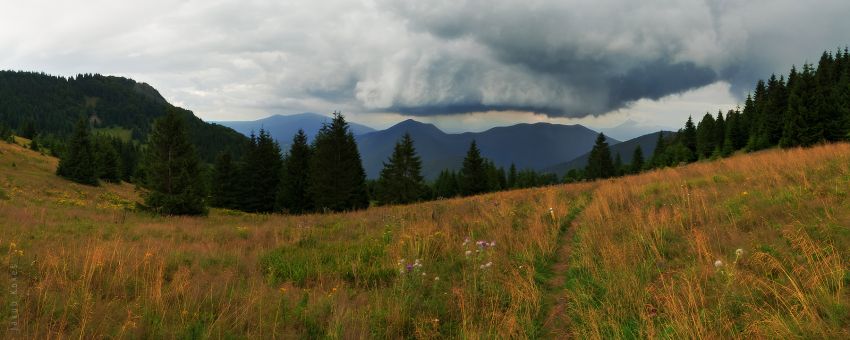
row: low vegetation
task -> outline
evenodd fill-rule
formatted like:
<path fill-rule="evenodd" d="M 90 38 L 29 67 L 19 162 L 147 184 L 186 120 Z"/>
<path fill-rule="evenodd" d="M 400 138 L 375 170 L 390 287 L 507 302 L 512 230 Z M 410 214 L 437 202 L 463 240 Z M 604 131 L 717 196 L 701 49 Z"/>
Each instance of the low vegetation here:
<path fill-rule="evenodd" d="M 391 338 L 526 338 L 563 334 L 581 338 L 641 337 L 778 338 L 803 337 L 838 338 L 850 336 L 848 284 L 850 145 L 839 144 L 806 149 L 775 150 L 651 172 L 619 179 L 513 191 L 411 205 L 381 207 L 350 213 L 292 216 L 251 214 L 213 208 L 207 217 L 164 217 L 134 210 L 141 197 L 132 185 L 103 183 L 99 188 L 74 184 L 53 175 L 58 160 L 15 144 L 0 143 L 0 246 L 4 268 L 0 280 L 15 283 L 15 291 L 2 289 L 0 300 L 16 302 L 15 310 L 4 304 L 0 319 L 6 326 L 16 321 L 18 330 L 3 328 L 6 335 L 39 338 L 53 337 L 170 338 L 368 337 Z M 558 322 L 546 322 L 553 310 Z M 560 276 L 561 287 L 549 286 Z"/>

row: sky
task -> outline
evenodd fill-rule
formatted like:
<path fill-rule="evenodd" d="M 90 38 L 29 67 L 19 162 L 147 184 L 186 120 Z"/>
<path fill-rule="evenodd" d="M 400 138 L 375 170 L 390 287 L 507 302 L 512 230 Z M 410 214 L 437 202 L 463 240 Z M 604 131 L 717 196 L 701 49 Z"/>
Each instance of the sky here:
<path fill-rule="evenodd" d="M 414 1 L 374 0 L 189 0 L 108 1 L 104 0 L 0 0 L 0 69 L 24 70 L 69 76 L 81 73 L 97 73 L 129 77 L 153 85 L 171 103 L 192 110 L 204 120 L 252 120 L 275 114 L 344 112 L 351 120 L 381 129 L 408 118 L 434 123 L 448 132 L 472 131 L 523 122 L 578 123 L 598 128 L 615 126 L 627 121 L 643 126 L 678 128 L 686 118 L 738 106 L 757 80 L 807 62 L 816 62 L 822 52 L 849 45 L 850 1 L 748 0 L 553 0 L 444 0 Z"/>

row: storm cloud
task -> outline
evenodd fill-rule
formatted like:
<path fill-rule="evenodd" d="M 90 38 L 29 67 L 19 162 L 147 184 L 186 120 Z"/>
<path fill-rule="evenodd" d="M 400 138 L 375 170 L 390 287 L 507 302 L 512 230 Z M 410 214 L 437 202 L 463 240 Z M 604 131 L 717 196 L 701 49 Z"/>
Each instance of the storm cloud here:
<path fill-rule="evenodd" d="M 542 113 L 554 117 L 581 117 L 614 111 L 642 99 L 656 99 L 719 82 L 728 82 L 734 95 L 743 96 L 758 78 L 785 71 L 793 64 L 816 60 L 822 50 L 845 46 L 848 42 L 850 2 L 840 0 L 811 3 L 785 0 L 577 1 L 504 0 L 360 1 L 325 0 L 319 1 L 188 1 L 156 0 L 127 4 L 110 1 L 4 1 L 0 22 L 0 68 L 30 70 L 67 75 L 90 72 L 129 76 L 153 84 L 170 100 L 211 119 L 238 119 L 304 111 L 395 112 L 415 116 L 493 111 L 522 111 Z"/>

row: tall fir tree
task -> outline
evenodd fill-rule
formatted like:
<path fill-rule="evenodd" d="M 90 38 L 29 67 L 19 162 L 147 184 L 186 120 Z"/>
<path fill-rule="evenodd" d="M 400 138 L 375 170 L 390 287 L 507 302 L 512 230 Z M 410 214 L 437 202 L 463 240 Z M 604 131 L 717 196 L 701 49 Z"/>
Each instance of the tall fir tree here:
<path fill-rule="evenodd" d="M 714 151 L 713 151 L 716 156 L 721 156 L 722 154 L 723 145 L 725 140 L 726 124 L 726 120 L 723 115 L 722 111 L 718 111 L 717 115 L 715 119 L 714 130 Z"/>
<path fill-rule="evenodd" d="M 698 125 L 697 130 L 697 158 L 702 159 L 710 157 L 715 147 L 715 121 L 711 114 L 706 113 Z"/>
<path fill-rule="evenodd" d="M 517 180 L 517 171 L 516 167 L 514 163 L 511 163 L 507 177 L 507 187 L 510 188 L 516 188 Z"/>
<path fill-rule="evenodd" d="M 211 188 L 211 206 L 230 209 L 238 209 L 240 204 L 239 199 L 240 186 L 239 177 L 237 166 L 233 160 L 231 154 L 227 152 L 222 152 L 217 156 L 212 177 Z"/>
<path fill-rule="evenodd" d="M 615 170 L 608 144 L 603 133 L 600 133 L 597 138 L 595 144 L 591 150 L 585 172 L 588 179 L 608 178 L 615 175 Z"/>
<path fill-rule="evenodd" d="M 147 177 L 144 184 L 149 191 L 145 195 L 145 205 L 157 212 L 168 215 L 198 215 L 207 213 L 204 200 L 205 194 L 202 181 L 200 164 L 193 145 L 189 142 L 185 122 L 174 109 L 169 109 L 166 115 L 156 120 L 150 134 L 145 156 L 145 170 Z"/>
<path fill-rule="evenodd" d="M 698 155 L 698 142 L 697 129 L 695 125 L 691 116 L 690 115 L 687 121 L 686 121 L 684 129 L 682 130 L 681 137 L 682 142 L 691 152 L 694 156 L 694 160 L 696 159 L 696 155 Z"/>
<path fill-rule="evenodd" d="M 251 137 L 251 144 L 243 158 L 241 175 L 243 180 L 242 211 L 269 213 L 275 210 L 282 163 L 280 146 L 264 129 L 260 129 L 259 134 Z"/>
<path fill-rule="evenodd" d="M 283 169 L 278 196 L 278 209 L 295 214 L 305 213 L 313 210 L 313 206 L 312 201 L 308 193 L 309 177 L 309 167 L 312 151 L 308 143 L 307 135 L 300 129 L 293 138 L 292 143 L 285 159 Z"/>
<path fill-rule="evenodd" d="M 331 123 L 324 125 L 316 136 L 313 145 L 313 154 L 310 160 L 308 192 L 315 207 L 321 210 L 340 211 L 362 209 L 368 207 L 369 201 L 366 185 L 366 176 L 353 134 L 349 130 L 348 124 L 341 113 L 334 113 L 334 117 Z"/>
<path fill-rule="evenodd" d="M 463 165 L 459 175 L 459 182 L 462 195 L 467 196 L 487 192 L 489 189 L 487 171 L 485 167 L 485 162 L 482 157 L 475 141 L 473 140 L 463 161 Z"/>
<path fill-rule="evenodd" d="M 84 118 L 80 118 L 75 126 L 74 132 L 69 141 L 65 152 L 61 155 L 59 165 L 57 169 L 57 175 L 82 184 L 91 185 L 98 185 L 96 165 L 95 160 L 93 143 L 88 122 Z"/>
<path fill-rule="evenodd" d="M 644 158 L 642 149 L 640 145 L 637 145 L 633 153 L 632 160 L 630 167 L 630 173 L 639 173 L 643 169 L 644 165 Z"/>
<path fill-rule="evenodd" d="M 407 204 L 421 200 L 425 195 L 425 185 L 424 180 L 421 174 L 421 161 L 416 152 L 412 138 L 409 133 L 405 133 L 403 137 L 396 143 L 393 153 L 384 165 L 377 182 L 376 193 L 378 201 L 383 204 Z"/>
<path fill-rule="evenodd" d="M 122 173 L 119 155 L 114 146 L 106 136 L 101 136 L 94 138 L 96 173 L 98 178 L 111 183 L 116 183 L 120 182 Z"/>
<path fill-rule="evenodd" d="M 653 168 L 658 168 L 670 165 L 668 161 L 665 156 L 666 155 L 665 150 L 667 146 L 666 143 L 663 132 L 659 130 L 658 136 L 652 155 L 650 159 L 650 166 Z"/>

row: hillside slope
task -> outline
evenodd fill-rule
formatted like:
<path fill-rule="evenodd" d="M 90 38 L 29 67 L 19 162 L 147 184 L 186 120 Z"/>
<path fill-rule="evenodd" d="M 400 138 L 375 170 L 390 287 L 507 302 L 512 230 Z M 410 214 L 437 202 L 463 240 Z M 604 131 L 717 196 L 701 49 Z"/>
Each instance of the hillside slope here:
<path fill-rule="evenodd" d="M 648 337 L 691 338 L 848 338 L 848 257 L 850 253 L 850 145 L 842 144 L 805 149 L 774 150 L 610 180 L 506 192 L 405 206 L 382 207 L 351 213 L 296 216 L 245 214 L 214 209 L 208 217 L 160 217 L 134 211 L 131 203 L 139 198 L 130 184 L 81 187 L 54 176 L 55 159 L 0 141 L 0 247 L 4 266 L 16 266 L 16 272 L 0 271 L 0 280 L 18 282 L 16 295 L 0 289 L 0 300 L 18 302 L 19 330 L 0 329 L 0 337 L 223 338 L 321 337 L 340 338 L 530 338 L 567 336 L 578 338 Z M 551 321 L 549 310 L 563 311 L 559 320 Z M 11 314 L 3 312 L 0 322 L 10 322 Z"/>
<path fill-rule="evenodd" d="M 247 138 L 227 127 L 205 122 L 188 110 L 172 106 L 150 85 L 121 77 L 86 74 L 70 78 L 52 76 L 40 73 L 26 72 L 0 71 L 0 122 L 19 131 L 30 125 L 37 133 L 54 135 L 60 138 L 68 135 L 80 117 L 87 117 L 95 128 L 118 128 L 125 131 L 132 138 L 141 142 L 145 141 L 155 119 L 164 115 L 168 109 L 175 108 L 187 122 L 189 137 L 204 160 L 212 162 L 219 152 L 226 151 L 238 156 L 247 144 Z"/>
<path fill-rule="evenodd" d="M 640 145 L 644 158 L 646 162 L 651 158 L 658 140 L 658 136 L 659 132 L 655 132 L 628 140 L 610 145 L 609 148 L 613 159 L 619 152 L 623 164 L 630 164 L 636 147 Z M 562 176 L 570 170 L 575 169 L 584 169 L 587 165 L 590 154 L 589 151 L 569 161 L 561 163 L 545 168 L 544 172 L 554 173 Z M 674 132 L 663 131 L 665 138 Z"/>

